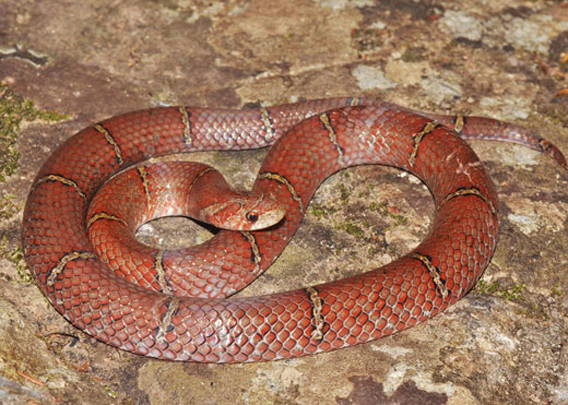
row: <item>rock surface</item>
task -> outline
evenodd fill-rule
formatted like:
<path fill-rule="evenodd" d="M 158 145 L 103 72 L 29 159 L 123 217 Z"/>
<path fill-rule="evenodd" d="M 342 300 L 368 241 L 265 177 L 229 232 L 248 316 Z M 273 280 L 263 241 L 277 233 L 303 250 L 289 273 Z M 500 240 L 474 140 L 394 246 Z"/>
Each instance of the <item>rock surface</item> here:
<path fill-rule="evenodd" d="M 311 357 L 270 363 L 239 365 L 178 364 L 141 358 L 98 343 L 67 323 L 48 303 L 26 275 L 19 250 L 20 208 L 37 170 L 53 149 L 77 130 L 119 113 L 151 106 L 179 104 L 224 107 L 274 104 L 327 96 L 376 96 L 415 109 L 433 112 L 484 115 L 525 125 L 568 152 L 568 97 L 560 91 L 568 86 L 568 6 L 567 2 L 502 0 L 453 2 L 449 1 L 294 0 L 281 2 L 233 0 L 224 2 L 193 1 L 67 2 L 4 0 L 0 20 L 0 79 L 10 90 L 34 102 L 39 108 L 68 114 L 67 119 L 25 121 L 18 132 L 19 169 L 2 183 L 0 211 L 0 403 L 220 403 L 459 404 L 568 403 L 568 174 L 549 159 L 523 147 L 477 142 L 473 144 L 495 182 L 502 205 L 502 232 L 498 249 L 480 284 L 451 310 L 415 328 L 369 344 Z M 426 235 L 434 207 L 427 191 L 411 176 L 387 168 L 363 167 L 336 174 L 319 189 L 302 227 L 276 264 L 240 295 L 257 295 L 338 279 L 386 263 L 410 250 Z M 263 151 L 199 156 L 220 168 L 236 184 L 250 186 L 263 155 Z M 171 245 L 207 238 L 180 219 L 149 224 L 139 234 L 150 243 Z M 4 125 L 13 118 L 9 98 L 0 118 Z"/>

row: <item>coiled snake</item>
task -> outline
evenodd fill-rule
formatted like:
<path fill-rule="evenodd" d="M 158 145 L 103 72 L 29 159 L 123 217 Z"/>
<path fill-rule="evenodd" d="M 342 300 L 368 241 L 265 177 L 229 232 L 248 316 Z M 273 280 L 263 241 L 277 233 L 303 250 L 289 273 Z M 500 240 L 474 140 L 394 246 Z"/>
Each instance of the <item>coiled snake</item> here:
<path fill-rule="evenodd" d="M 85 332 L 110 345 L 142 355 L 166 359 L 211 362 L 241 362 L 296 357 L 362 343 L 408 328 L 433 316 L 463 297 L 476 283 L 492 257 L 498 238 L 498 201 L 492 184 L 475 154 L 461 137 L 517 142 L 551 155 L 566 168 L 566 160 L 554 145 L 512 125 L 485 118 L 420 115 L 396 105 L 369 99 L 346 98 L 317 100 L 268 108 L 233 110 L 175 107 L 149 109 L 118 116 L 81 131 L 58 148 L 41 168 L 27 200 L 23 225 L 23 243 L 26 259 L 42 292 L 66 319 Z M 230 299 L 226 297 L 246 286 L 275 260 L 297 229 L 312 195 L 324 179 L 342 168 L 364 164 L 382 164 L 400 168 L 418 176 L 432 192 L 437 209 L 430 233 L 422 243 L 410 253 L 385 266 L 344 280 L 261 297 Z M 206 166 L 189 163 L 180 168 L 169 163 L 139 164 L 152 157 L 181 152 L 260 148 L 272 145 L 260 171 L 252 193 L 213 190 L 212 183 L 225 187 L 217 172 Z M 220 232 L 205 244 L 177 251 L 157 251 L 134 240 L 134 232 L 139 225 L 157 216 L 190 214 L 207 221 L 238 230 Z M 112 175 L 136 163 L 137 167 L 125 171 L 101 186 Z"/>

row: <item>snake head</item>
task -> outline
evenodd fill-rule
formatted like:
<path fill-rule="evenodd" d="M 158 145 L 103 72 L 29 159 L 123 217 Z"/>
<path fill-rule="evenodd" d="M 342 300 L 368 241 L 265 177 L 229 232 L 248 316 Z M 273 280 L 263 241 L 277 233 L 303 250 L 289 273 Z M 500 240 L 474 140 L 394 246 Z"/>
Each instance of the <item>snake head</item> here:
<path fill-rule="evenodd" d="M 216 202 L 202 209 L 199 214 L 199 219 L 222 229 L 247 231 L 251 231 L 263 229 L 273 226 L 282 220 L 286 212 L 284 207 L 280 203 L 273 199 L 264 195 L 249 195 L 243 194 L 238 196 L 234 195 L 228 198 L 224 201 Z"/>

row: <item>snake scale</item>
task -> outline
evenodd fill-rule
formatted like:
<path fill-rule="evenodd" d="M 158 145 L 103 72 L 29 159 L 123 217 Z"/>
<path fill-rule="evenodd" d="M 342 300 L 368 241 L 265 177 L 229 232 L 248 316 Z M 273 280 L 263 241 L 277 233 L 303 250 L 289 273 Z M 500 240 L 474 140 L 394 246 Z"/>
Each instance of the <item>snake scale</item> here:
<path fill-rule="evenodd" d="M 316 100 L 273 107 L 230 110 L 183 107 L 163 107 L 123 114 L 80 131 L 57 149 L 39 171 L 25 206 L 22 235 L 25 257 L 40 289 L 63 317 L 88 334 L 115 347 L 146 356 L 174 360 L 208 362 L 241 362 L 291 358 L 363 343 L 397 332 L 429 319 L 460 299 L 474 286 L 491 259 L 497 243 L 499 226 L 497 193 L 477 157 L 462 138 L 501 140 L 523 144 L 549 155 L 566 168 L 566 160 L 555 146 L 517 126 L 486 118 L 425 115 L 379 100 L 358 98 Z M 437 208 L 429 235 L 415 250 L 385 266 L 345 279 L 296 290 L 250 298 L 226 298 L 250 283 L 276 259 L 300 224 L 311 197 L 324 179 L 343 168 L 366 164 L 390 165 L 411 172 L 423 181 L 432 194 Z M 265 229 L 247 228 L 221 231 L 204 244 L 180 250 L 157 250 L 135 241 L 134 232 L 139 225 L 157 216 L 186 214 L 191 207 L 219 192 L 210 188 L 217 176 L 211 168 L 189 163 L 182 168 L 168 164 L 143 164 L 148 158 L 182 152 L 262 148 L 271 146 L 251 193 L 243 193 L 246 202 L 223 202 L 198 213 L 200 219 L 229 210 L 238 211 L 249 224 L 263 222 L 266 212 L 272 212 Z M 198 193 L 198 198 L 187 197 L 189 188 Z M 129 190 L 140 190 L 138 198 Z M 122 170 L 104 186 L 105 181 Z"/>

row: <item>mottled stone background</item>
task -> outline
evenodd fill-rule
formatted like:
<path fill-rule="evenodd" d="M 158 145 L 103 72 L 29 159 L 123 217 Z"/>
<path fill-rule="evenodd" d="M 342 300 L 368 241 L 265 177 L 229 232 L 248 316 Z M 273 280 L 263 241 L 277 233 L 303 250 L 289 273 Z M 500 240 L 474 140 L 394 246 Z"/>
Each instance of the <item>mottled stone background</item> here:
<path fill-rule="evenodd" d="M 568 96 L 561 91 L 568 86 L 568 3 L 561 1 L 474 0 L 452 1 L 291 0 L 287 1 L 234 0 L 225 2 L 177 0 L 94 1 L 0 0 L 0 60 L 2 141 L 10 143 L 8 125 L 23 116 L 16 144 L 3 155 L 17 171 L 0 183 L 0 403 L 101 403 L 172 404 L 193 403 L 490 404 L 568 403 L 568 174 L 550 159 L 522 147 L 484 142 L 473 143 L 496 184 L 502 204 L 502 233 L 498 249 L 479 286 L 449 311 L 420 326 L 370 344 L 302 359 L 247 365 L 178 364 L 141 358 L 96 342 L 66 322 L 27 279 L 19 248 L 21 206 L 37 169 L 55 147 L 79 129 L 118 113 L 150 106 L 179 104 L 224 107 L 275 104 L 325 96 L 375 96 L 413 108 L 434 112 L 485 115 L 525 125 L 568 152 Z M 368 166 L 343 172 L 328 180 L 319 191 L 298 234 L 276 265 L 242 294 L 268 293 L 344 277 L 387 262 L 413 248 L 426 235 L 434 207 L 428 193 L 415 178 L 395 170 Z M 217 165 L 236 184 L 250 185 L 264 152 L 199 156 Z M 204 237 L 185 221 L 176 220 L 149 225 L 140 233 L 151 242 L 168 245 Z M 18 95 L 34 101 L 38 109 L 60 112 L 66 116 L 33 113 Z"/>

